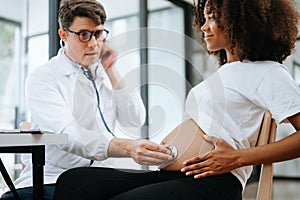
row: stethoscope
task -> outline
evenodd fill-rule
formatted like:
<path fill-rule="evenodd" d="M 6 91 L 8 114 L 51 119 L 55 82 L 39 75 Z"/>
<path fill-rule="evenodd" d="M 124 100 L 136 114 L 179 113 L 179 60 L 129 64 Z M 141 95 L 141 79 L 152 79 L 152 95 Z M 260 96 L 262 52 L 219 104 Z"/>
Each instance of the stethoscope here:
<path fill-rule="evenodd" d="M 65 47 L 64 47 L 62 43 L 64 41 L 60 40 L 60 45 L 62 48 L 64 53 L 69 56 L 72 62 L 76 65 L 82 70 L 84 75 L 85 75 L 87 79 L 91 81 L 95 91 L 97 99 L 97 107 L 100 114 L 100 116 L 107 131 L 115 137 L 114 133 L 111 131 L 105 119 L 100 107 L 100 97 L 99 92 L 96 86 L 96 83 L 95 83 L 97 71 L 100 63 L 100 61 L 98 58 L 97 65 L 94 71 L 95 76 L 93 78 L 93 76 L 90 69 L 88 67 L 84 67 L 76 61 L 73 57 L 70 52 L 67 51 Z"/>

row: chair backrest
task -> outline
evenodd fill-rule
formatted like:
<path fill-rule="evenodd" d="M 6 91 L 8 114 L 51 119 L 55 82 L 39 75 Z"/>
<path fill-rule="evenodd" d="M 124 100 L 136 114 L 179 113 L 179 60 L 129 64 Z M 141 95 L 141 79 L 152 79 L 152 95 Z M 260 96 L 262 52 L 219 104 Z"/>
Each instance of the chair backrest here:
<path fill-rule="evenodd" d="M 262 164 L 261 169 L 259 181 L 258 185 L 258 189 L 257 193 L 256 200 L 271 200 L 272 194 L 273 173 L 273 163 L 269 163 L 271 164 Z M 272 119 L 272 114 L 268 111 L 266 111 L 264 115 L 258 139 L 256 146 L 258 146 L 271 143 L 275 141 L 276 135 L 276 129 L 277 127 L 274 119 Z"/>

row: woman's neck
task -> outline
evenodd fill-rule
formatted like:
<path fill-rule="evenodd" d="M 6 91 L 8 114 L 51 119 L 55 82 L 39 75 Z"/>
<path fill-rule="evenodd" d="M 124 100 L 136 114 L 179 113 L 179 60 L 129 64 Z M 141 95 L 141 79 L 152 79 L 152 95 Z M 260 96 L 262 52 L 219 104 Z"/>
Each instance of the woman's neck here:
<path fill-rule="evenodd" d="M 228 50 L 226 50 L 227 59 L 227 63 L 236 62 L 234 61 L 239 61 L 239 59 L 237 51 L 237 47 L 235 47 L 232 52 L 232 49 Z"/>

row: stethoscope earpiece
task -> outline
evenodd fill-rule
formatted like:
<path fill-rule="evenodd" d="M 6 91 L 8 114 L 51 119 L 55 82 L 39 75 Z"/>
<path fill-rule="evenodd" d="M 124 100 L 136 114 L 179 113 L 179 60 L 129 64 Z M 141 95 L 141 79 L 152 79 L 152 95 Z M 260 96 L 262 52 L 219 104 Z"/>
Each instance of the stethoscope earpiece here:
<path fill-rule="evenodd" d="M 60 45 L 60 47 L 62 48 L 66 48 L 64 46 L 64 43 L 62 39 L 60 39 L 60 43 L 59 41 Z"/>

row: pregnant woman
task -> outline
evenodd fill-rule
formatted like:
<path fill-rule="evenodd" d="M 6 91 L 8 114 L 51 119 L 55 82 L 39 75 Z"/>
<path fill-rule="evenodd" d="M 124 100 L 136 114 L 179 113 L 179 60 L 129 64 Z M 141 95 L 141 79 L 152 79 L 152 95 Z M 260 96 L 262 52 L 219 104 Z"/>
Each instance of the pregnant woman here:
<path fill-rule="evenodd" d="M 195 26 L 202 34 L 205 46 L 209 54 L 213 54 L 219 60 L 220 68 L 210 77 L 193 88 L 187 95 L 185 115 L 182 127 L 178 134 L 173 132 L 162 142 L 167 144 L 171 142 L 170 148 L 174 157 L 181 158 L 182 144 L 173 141 L 190 141 L 185 148 L 187 152 L 195 147 L 196 156 L 187 156 L 186 161 L 181 160 L 161 166 L 161 170 L 150 172 L 101 168 L 79 168 L 68 171 L 60 176 L 58 180 L 54 199 L 61 200 L 75 199 L 148 200 L 166 199 L 179 200 L 241 200 L 243 190 L 252 170 L 250 165 L 282 161 L 296 158 L 300 156 L 300 90 L 296 83 L 289 74 L 286 67 L 282 63 L 292 52 L 297 38 L 299 15 L 293 2 L 288 0 L 250 0 L 199 0 L 194 4 L 195 20 Z M 268 109 L 277 123 L 288 121 L 294 126 L 296 132 L 277 142 L 260 147 L 255 147 L 259 130 L 264 114 Z M 207 135 L 208 140 L 213 142 L 213 150 L 208 149 L 208 153 L 197 155 L 201 149 L 204 140 L 193 137 L 201 132 Z M 195 123 L 200 128 L 192 133 L 188 130 L 184 131 L 185 123 Z"/>

